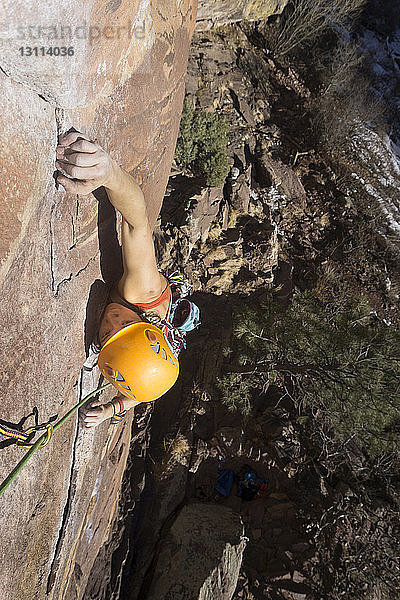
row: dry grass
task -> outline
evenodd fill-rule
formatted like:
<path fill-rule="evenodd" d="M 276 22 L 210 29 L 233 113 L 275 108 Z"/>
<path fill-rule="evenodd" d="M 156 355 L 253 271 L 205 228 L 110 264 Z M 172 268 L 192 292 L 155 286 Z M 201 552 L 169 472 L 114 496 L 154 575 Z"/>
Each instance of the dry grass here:
<path fill-rule="evenodd" d="M 274 52 L 279 56 L 284 56 L 290 52 L 299 45 L 316 40 L 321 35 L 331 27 L 345 27 L 360 14 L 366 5 L 368 0 L 292 0 L 289 4 L 286 17 L 283 21 L 274 43 Z"/>
<path fill-rule="evenodd" d="M 163 443 L 165 454 L 164 458 L 159 465 L 154 466 L 156 474 L 159 479 L 164 479 L 169 476 L 177 465 L 187 466 L 188 465 L 191 452 L 191 447 L 189 442 L 185 436 L 180 431 L 173 437 L 169 438 L 165 438 Z"/>
<path fill-rule="evenodd" d="M 184 464 L 190 452 L 190 445 L 187 439 L 179 432 L 178 432 L 174 438 L 164 440 L 164 446 L 165 450 L 170 457 L 168 462 Z"/>
<path fill-rule="evenodd" d="M 336 299 L 340 298 L 343 299 L 348 295 L 348 285 L 343 278 L 343 274 L 339 268 L 335 263 L 327 261 L 321 265 L 318 279 L 314 291 L 317 298 L 323 302 L 329 302 L 332 297 L 333 293 Z"/>

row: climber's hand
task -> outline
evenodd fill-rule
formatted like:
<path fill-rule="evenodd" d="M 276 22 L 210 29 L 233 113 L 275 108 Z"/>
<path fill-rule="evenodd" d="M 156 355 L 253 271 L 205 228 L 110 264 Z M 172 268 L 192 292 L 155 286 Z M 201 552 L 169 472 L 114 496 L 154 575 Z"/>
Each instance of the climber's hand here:
<path fill-rule="evenodd" d="M 113 415 L 113 409 L 110 403 L 104 404 L 96 400 L 91 402 L 83 407 L 81 410 L 81 418 L 83 423 L 86 428 L 91 428 L 95 427 L 105 420 L 110 419 Z"/>
<path fill-rule="evenodd" d="M 109 184 L 113 177 L 117 168 L 117 164 L 99 145 L 80 132 L 75 131 L 65 135 L 61 140 L 59 145 L 56 150 L 57 159 L 56 163 L 56 167 L 62 174 L 57 176 L 57 182 L 63 186 L 66 191 L 82 195 L 88 195 L 94 190 L 101 186 Z"/>

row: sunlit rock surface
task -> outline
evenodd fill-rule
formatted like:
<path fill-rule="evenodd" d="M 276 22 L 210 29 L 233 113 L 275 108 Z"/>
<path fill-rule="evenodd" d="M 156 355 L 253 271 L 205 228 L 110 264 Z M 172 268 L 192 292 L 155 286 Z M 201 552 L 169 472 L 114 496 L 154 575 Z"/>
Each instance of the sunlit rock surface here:
<path fill-rule="evenodd" d="M 197 23 L 196 28 L 199 30 L 205 30 L 214 26 L 218 26 L 237 21 L 246 20 L 256 20 L 269 17 L 276 14 L 280 14 L 287 4 L 287 0 L 199 0 L 198 5 Z"/>
<path fill-rule="evenodd" d="M 2 97 L 0 170 L 1 234 L 0 246 L 1 324 L 1 421 L 16 426 L 37 406 L 41 423 L 58 414 L 59 418 L 77 402 L 77 381 L 94 326 L 93 311 L 106 294 L 105 284 L 118 277 L 120 266 L 113 212 L 104 196 L 78 197 L 55 187 L 54 175 L 55 150 L 59 137 L 72 126 L 94 138 L 142 183 L 153 223 L 159 211 L 171 166 L 183 99 L 187 58 L 195 19 L 196 1 L 188 0 L 168 2 L 135 0 L 41 1 L 7 2 L 0 16 L 0 88 Z M 1 499 L 0 561 L 2 566 L 0 597 L 4 600 L 26 597 L 37 599 L 83 599 L 94 561 L 109 536 L 130 443 L 130 417 L 117 428 L 103 424 L 94 432 L 81 431 L 74 417 L 57 432 L 48 446 L 36 454 Z M 0 457 L 1 479 L 7 475 L 25 452 L 2 438 Z M 40 54 L 42 48 L 66 47 L 75 49 L 71 56 Z M 23 56 L 19 48 L 39 48 L 38 55 Z M 71 28 L 71 38 L 63 42 L 60 27 Z M 23 423 L 24 429 L 34 423 L 32 416 Z M 118 38 L 117 27 L 128 28 Z M 93 372 L 93 385 L 99 377 Z"/>
<path fill-rule="evenodd" d="M 244 527 L 240 516 L 227 507 L 210 504 L 198 504 L 194 503 L 183 507 L 167 535 L 160 545 L 152 583 L 147 596 L 148 600 L 176 599 L 221 600 L 231 600 L 236 587 L 247 539 L 244 535 Z"/>
<path fill-rule="evenodd" d="M 360 184 L 365 192 L 370 198 L 372 203 L 379 206 L 386 218 L 386 223 L 381 232 L 389 242 L 398 248 L 398 235 L 400 231 L 400 120 L 399 116 L 400 96 L 400 0 L 393 0 L 388 7 L 376 1 L 371 3 L 370 10 L 364 19 L 359 38 L 360 48 L 365 60 L 365 67 L 370 81 L 374 99 L 371 103 L 368 116 L 373 120 L 379 117 L 380 112 L 386 111 L 386 119 L 391 127 L 375 126 L 375 132 L 368 122 L 364 122 L 358 126 L 357 136 L 354 136 L 353 145 L 357 160 L 353 175 L 356 189 L 349 189 L 349 196 L 359 193 L 357 189 Z"/>

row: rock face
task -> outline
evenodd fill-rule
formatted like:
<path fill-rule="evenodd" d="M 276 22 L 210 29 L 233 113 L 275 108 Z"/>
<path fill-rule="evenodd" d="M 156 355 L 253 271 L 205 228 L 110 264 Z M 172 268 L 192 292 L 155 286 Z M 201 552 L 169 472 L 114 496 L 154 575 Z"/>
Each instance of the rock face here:
<path fill-rule="evenodd" d="M 2 287 L 1 320 L 1 422 L 29 427 L 32 407 L 37 406 L 42 423 L 57 414 L 61 416 L 77 402 L 76 384 L 94 326 L 94 310 L 106 296 L 106 286 L 118 277 L 121 268 L 113 211 L 104 195 L 77 197 L 55 187 L 53 176 L 56 147 L 59 137 L 72 126 L 95 139 L 141 182 L 153 222 L 159 211 L 171 166 L 183 100 L 187 57 L 196 14 L 196 0 L 170 2 L 139 0 L 40 1 L 8 3 L 1 16 L 0 43 L 0 86 L 3 102 L 0 118 L 1 152 L 0 202 L 1 206 L 0 283 Z M 115 428 L 105 423 L 93 432 L 82 431 L 73 417 L 54 436 L 49 445 L 36 454 L 1 499 L 0 559 L 2 567 L 0 597 L 5 600 L 21 597 L 73 600 L 84 598 L 90 575 L 92 565 L 108 537 L 118 504 L 118 497 L 130 442 L 130 419 Z M 25 452 L 6 440 L 1 442 L 0 469 L 3 480 Z M 41 54 L 41 48 L 73 48 L 71 55 Z M 38 55 L 22 56 L 25 47 L 38 48 Z M 108 567 L 105 559 L 101 576 L 107 578 Z M 95 388 L 99 376 L 93 371 Z"/>
<path fill-rule="evenodd" d="M 161 545 L 151 588 L 146 598 L 150 600 L 172 599 L 177 600 L 231 600 L 236 587 L 246 542 L 243 524 L 240 517 L 229 508 L 212 504 L 196 504 L 184 506 Z"/>
<path fill-rule="evenodd" d="M 196 26 L 197 30 L 205 30 L 214 26 L 218 26 L 233 22 L 240 21 L 244 19 L 249 21 L 267 18 L 273 15 L 281 13 L 287 4 L 287 0 L 199 0 L 197 22 Z"/>
<path fill-rule="evenodd" d="M 271 106 L 267 99 L 272 92 L 265 93 L 258 81 L 266 81 L 268 74 L 262 74 L 263 61 L 251 50 L 245 36 L 238 27 L 231 27 L 230 35 L 239 48 L 249 50 L 240 55 L 244 65 L 238 66 L 237 53 L 229 44 L 224 42 L 224 32 L 209 31 L 195 34 L 192 42 L 186 82 L 187 93 L 198 107 L 207 111 L 215 111 L 225 116 L 230 125 L 228 160 L 231 169 L 223 188 L 202 188 L 198 178 L 175 174 L 171 176 L 161 213 L 160 232 L 164 248 L 162 263 L 165 268 L 172 263 L 183 264 L 195 290 L 215 294 L 250 293 L 261 287 L 270 285 L 274 277 L 273 271 L 277 267 L 280 244 L 279 229 L 274 219 L 273 186 L 279 186 L 280 194 L 288 197 L 288 203 L 292 208 L 292 202 L 304 203 L 304 190 L 298 177 L 280 161 L 268 155 L 268 149 L 278 142 L 270 125 Z M 249 81 L 245 73 L 260 73 L 260 80 Z"/>

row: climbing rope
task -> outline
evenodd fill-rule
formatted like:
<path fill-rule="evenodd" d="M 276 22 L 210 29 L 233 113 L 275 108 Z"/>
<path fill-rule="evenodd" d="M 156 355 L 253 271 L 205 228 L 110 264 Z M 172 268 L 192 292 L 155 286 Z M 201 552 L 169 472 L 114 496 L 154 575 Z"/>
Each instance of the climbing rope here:
<path fill-rule="evenodd" d="M 54 432 L 58 429 L 88 400 L 111 385 L 111 383 L 107 383 L 89 394 L 85 397 L 69 411 L 53 426 L 50 423 L 46 424 L 46 431 L 40 436 L 36 442 L 31 443 L 18 439 L 18 445 L 24 447 L 30 447 L 26 454 L 0 485 L 0 497 L 14 480 L 28 461 L 39 448 L 43 448 L 50 440 Z M 28 435 L 36 428 L 32 428 L 23 433 Z"/>

